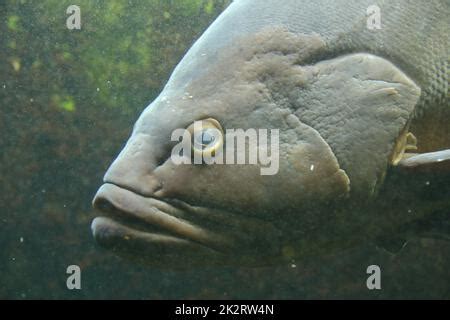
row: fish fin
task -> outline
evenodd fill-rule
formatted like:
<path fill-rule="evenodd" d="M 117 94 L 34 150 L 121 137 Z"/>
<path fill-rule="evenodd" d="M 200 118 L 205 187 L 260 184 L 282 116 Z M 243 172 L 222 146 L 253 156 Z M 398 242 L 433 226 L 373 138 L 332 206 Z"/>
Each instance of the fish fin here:
<path fill-rule="evenodd" d="M 418 149 L 417 146 L 417 139 L 412 133 L 407 131 L 408 130 L 404 130 L 397 140 L 393 152 L 391 156 L 390 163 L 395 166 L 399 164 L 401 160 L 403 160 L 408 151 L 415 151 Z"/>
<path fill-rule="evenodd" d="M 410 170 L 415 170 L 433 172 L 443 172 L 450 173 L 450 149 L 429 153 L 415 154 L 404 153 L 401 160 L 395 165 L 401 169 Z"/>
<path fill-rule="evenodd" d="M 409 241 L 405 238 L 401 237 L 382 237 L 375 240 L 375 244 L 377 248 L 385 251 L 392 255 L 396 255 L 402 251 L 407 245 Z"/>
<path fill-rule="evenodd" d="M 435 212 L 431 215 L 410 223 L 404 226 L 398 230 L 396 235 L 391 237 L 378 237 L 374 242 L 377 247 L 393 255 L 399 254 L 408 244 L 411 240 L 415 239 L 424 238 L 450 241 L 450 212 L 445 210 L 441 210 Z"/>

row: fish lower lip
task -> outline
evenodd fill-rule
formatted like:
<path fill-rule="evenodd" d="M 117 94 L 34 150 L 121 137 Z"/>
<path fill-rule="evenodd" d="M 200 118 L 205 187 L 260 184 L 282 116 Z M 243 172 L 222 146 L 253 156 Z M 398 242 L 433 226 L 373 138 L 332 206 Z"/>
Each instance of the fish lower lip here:
<path fill-rule="evenodd" d="M 108 244 L 114 245 L 117 240 L 122 241 L 129 241 L 138 238 L 146 238 L 150 242 L 172 243 L 185 244 L 191 243 L 189 240 L 179 238 L 174 236 L 157 233 L 148 232 L 133 228 L 107 217 L 97 217 L 92 222 L 91 226 L 92 232 L 96 240 L 102 244 L 108 246 Z"/>
<path fill-rule="evenodd" d="M 107 215 L 107 217 L 99 217 L 93 220 L 91 228 L 95 239 L 101 244 L 109 246 L 113 243 L 122 242 L 127 242 L 138 239 L 142 242 L 187 246 L 189 244 L 196 244 L 217 250 L 218 241 L 216 236 L 201 228 L 183 219 L 184 212 L 160 200 L 145 197 L 122 188 L 110 183 L 106 183 L 100 188 L 95 197 L 92 205 Z"/>
<path fill-rule="evenodd" d="M 132 229 L 106 217 L 98 217 L 93 220 L 91 227 L 94 237 L 99 244 L 103 247 L 111 249 L 120 254 L 126 256 L 143 263 L 149 263 L 155 266 L 164 266 L 171 265 L 182 268 L 184 264 L 188 264 L 193 258 L 197 261 L 204 261 L 207 259 L 213 263 L 222 259 L 222 255 L 217 251 L 186 239 L 182 239 L 174 236 L 145 232 Z"/>

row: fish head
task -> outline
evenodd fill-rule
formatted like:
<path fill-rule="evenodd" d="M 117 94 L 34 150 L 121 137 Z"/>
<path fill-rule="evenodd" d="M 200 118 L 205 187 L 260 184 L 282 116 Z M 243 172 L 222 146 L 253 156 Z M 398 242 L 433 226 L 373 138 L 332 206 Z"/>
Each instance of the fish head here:
<path fill-rule="evenodd" d="M 356 194 L 373 191 L 374 182 L 383 171 L 373 155 L 368 163 L 358 162 L 372 147 L 386 166 L 389 152 L 394 148 L 395 137 L 405 126 L 410 110 L 384 110 L 381 101 L 397 94 L 397 89 L 406 96 L 413 85 L 398 77 L 399 87 L 388 92 L 375 80 L 368 89 L 357 83 L 358 93 L 348 97 L 337 89 L 346 83 L 339 80 L 347 75 L 351 82 L 354 77 L 343 73 L 349 65 L 358 64 L 376 74 L 379 70 L 370 66 L 381 62 L 372 57 L 358 56 L 315 65 L 301 64 L 324 49 L 324 42 L 317 36 L 296 35 L 284 30 L 273 29 L 255 34 L 218 53 L 211 53 L 204 65 L 192 61 L 202 59 L 198 43 L 178 66 L 162 93 L 140 116 L 126 145 L 105 174 L 104 183 L 95 196 L 93 205 L 104 213 L 92 222 L 93 234 L 98 243 L 119 253 L 152 265 L 176 266 L 207 265 L 258 265 L 293 259 L 317 246 L 316 234 L 323 236 L 323 227 L 336 219 L 336 209 L 349 202 L 353 176 Z M 374 101 L 373 108 L 380 120 L 394 118 L 392 129 L 382 130 L 382 137 L 361 130 L 362 124 L 339 131 L 339 122 L 327 108 L 320 108 L 323 101 L 339 104 L 342 95 L 346 99 L 357 99 L 357 107 Z M 374 117 L 370 112 L 356 108 L 354 118 L 366 120 Z M 238 144 L 230 132 L 245 133 L 243 148 L 236 148 Z M 334 146 L 340 144 L 357 146 L 346 150 L 355 151 L 354 158 Z M 177 147 L 184 138 L 191 143 L 180 153 Z M 350 159 L 356 161 L 358 170 L 349 166 Z M 256 144 L 251 143 L 251 133 L 256 136 Z M 218 161 L 207 164 L 208 156 Z M 242 154 L 247 161 L 236 161 Z M 197 155 L 206 156 L 196 163 Z M 398 75 L 389 73 L 390 78 Z"/>
<path fill-rule="evenodd" d="M 235 49 L 218 59 L 217 65 L 208 72 L 194 77 L 180 88 L 170 84 L 140 116 L 126 145 L 105 175 L 103 184 L 92 203 L 107 216 L 96 218 L 92 224 L 93 235 L 100 244 L 118 251 L 134 255 L 155 264 L 175 262 L 211 264 L 237 263 L 252 264 L 279 258 L 292 236 L 292 223 L 311 226 L 310 220 L 315 220 L 314 211 L 323 203 L 345 196 L 349 189 L 349 181 L 330 148 L 317 131 L 300 121 L 287 106 L 280 105 L 273 97 L 274 86 L 301 85 L 307 76 L 304 71 L 295 69 L 285 57 L 272 57 L 259 50 L 243 53 Z M 176 130 L 185 130 L 194 139 L 212 128 L 216 130 L 215 143 L 222 148 L 214 157 L 222 157 L 224 163 L 174 163 L 173 150 L 180 141 L 171 138 Z M 232 151 L 228 132 L 233 131 L 247 134 L 243 150 L 237 150 L 238 138 Z M 190 159 L 199 154 L 194 140 L 192 147 Z M 250 133 L 256 133 L 256 144 L 251 149 Z M 242 163 L 237 161 L 243 151 L 247 160 Z M 269 155 L 270 163 L 262 161 L 261 154 Z M 271 84 L 262 81 L 263 77 L 270 77 Z M 273 61 L 258 61 L 258 53 L 264 59 Z M 199 132 L 194 131 L 196 124 L 200 124 Z M 311 49 L 318 44 L 311 40 Z M 306 214 L 302 218 L 299 210 L 303 210 Z"/>

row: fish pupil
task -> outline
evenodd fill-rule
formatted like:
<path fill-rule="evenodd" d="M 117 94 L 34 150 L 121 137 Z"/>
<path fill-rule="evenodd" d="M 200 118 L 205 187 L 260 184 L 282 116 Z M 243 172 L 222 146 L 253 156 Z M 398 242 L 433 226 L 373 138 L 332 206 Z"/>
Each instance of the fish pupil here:
<path fill-rule="evenodd" d="M 215 141 L 215 136 L 208 130 L 204 130 L 199 136 L 198 142 L 204 147 L 206 147 L 211 144 Z"/>

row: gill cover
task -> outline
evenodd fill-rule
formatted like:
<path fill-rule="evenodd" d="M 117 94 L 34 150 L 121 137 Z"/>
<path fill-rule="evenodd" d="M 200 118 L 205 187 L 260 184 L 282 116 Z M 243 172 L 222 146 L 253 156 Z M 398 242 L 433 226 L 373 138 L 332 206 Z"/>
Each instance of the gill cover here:
<path fill-rule="evenodd" d="M 309 84 L 306 89 L 298 91 L 298 102 L 299 106 L 295 114 L 305 123 L 316 129 L 331 147 L 341 167 L 347 174 L 350 180 L 352 194 L 365 198 L 374 194 L 381 183 L 388 167 L 399 138 L 404 131 L 408 129 L 408 124 L 421 93 L 420 89 L 412 80 L 393 64 L 385 59 L 369 54 L 362 53 L 348 55 L 320 62 L 311 67 Z"/>

